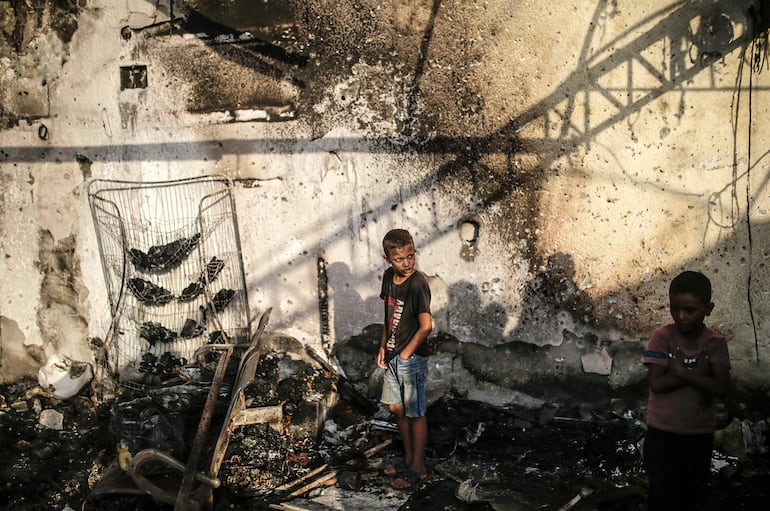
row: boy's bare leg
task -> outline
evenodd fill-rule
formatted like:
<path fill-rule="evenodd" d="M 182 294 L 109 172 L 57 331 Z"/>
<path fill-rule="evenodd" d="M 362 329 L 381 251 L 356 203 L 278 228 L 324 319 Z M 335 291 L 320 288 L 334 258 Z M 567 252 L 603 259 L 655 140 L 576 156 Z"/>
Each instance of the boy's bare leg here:
<path fill-rule="evenodd" d="M 392 483 L 393 488 L 404 489 L 410 488 L 420 480 L 427 478 L 428 474 L 425 466 L 424 451 L 427 439 L 427 421 L 424 416 L 414 418 L 404 417 L 404 422 L 406 426 L 402 433 L 402 439 L 404 443 L 407 464 L 413 475 L 406 475 L 395 479 Z"/>
<path fill-rule="evenodd" d="M 403 406 L 397 405 L 391 405 L 391 411 L 395 416 L 404 448 L 404 460 L 407 466 L 411 466 L 414 454 L 413 445 L 414 445 L 411 431 L 410 418 L 405 416 Z"/>
<path fill-rule="evenodd" d="M 413 456 L 413 443 L 410 428 L 409 419 L 405 416 L 403 406 L 395 404 L 389 406 L 389 410 L 393 415 L 396 421 L 404 448 L 404 467 L 410 467 Z M 384 467 L 383 474 L 391 476 L 398 476 L 402 473 L 398 462 Z"/>
<path fill-rule="evenodd" d="M 425 466 L 425 460 L 424 455 L 427 438 L 427 421 L 425 416 L 406 419 L 410 422 L 410 428 L 411 450 L 412 456 L 406 460 L 412 471 L 422 479 L 427 476 L 427 470 Z"/>

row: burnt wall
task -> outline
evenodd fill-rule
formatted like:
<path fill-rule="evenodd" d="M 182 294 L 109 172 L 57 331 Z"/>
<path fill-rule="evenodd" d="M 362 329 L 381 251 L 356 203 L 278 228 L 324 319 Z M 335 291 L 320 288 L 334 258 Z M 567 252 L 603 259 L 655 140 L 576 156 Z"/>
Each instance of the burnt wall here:
<path fill-rule="evenodd" d="M 379 320 L 380 237 L 391 227 L 408 227 L 416 237 L 421 268 L 432 278 L 436 330 L 499 355 L 496 347 L 519 343 L 549 350 L 577 337 L 594 339 L 621 372 L 600 375 L 615 386 L 640 377 L 632 352 L 666 318 L 667 281 L 684 268 L 703 270 L 714 281 L 716 309 L 709 322 L 729 337 L 736 377 L 754 385 L 766 386 L 766 258 L 766 136 L 757 121 L 767 109 L 766 73 L 746 62 L 764 62 L 760 2 L 614 3 L 512 6 L 505 2 L 267 2 L 153 2 L 134 0 L 116 5 L 106 2 L 2 2 L 1 170 L 8 192 L 2 201 L 3 290 L 12 289 L 2 315 L 19 326 L 25 344 L 89 356 L 83 338 L 103 335 L 110 316 L 96 234 L 88 203 L 88 183 L 94 178 L 150 182 L 213 174 L 226 175 L 234 184 L 250 307 L 255 313 L 273 306 L 272 327 L 289 331 L 307 344 L 343 342 Z M 51 233 L 45 246 L 67 249 L 71 262 L 49 271 L 39 232 Z M 328 316 L 318 313 L 318 258 L 328 264 Z M 48 299 L 52 276 L 66 284 L 66 305 Z M 552 361 L 522 367 L 519 372 L 556 374 Z M 70 311 L 56 320 L 47 313 L 54 302 Z M 18 335 L 3 335 L 3 344 L 18 344 Z M 576 375 L 596 376 L 580 362 Z M 53 340 L 56 330 L 68 332 L 65 340 Z"/>

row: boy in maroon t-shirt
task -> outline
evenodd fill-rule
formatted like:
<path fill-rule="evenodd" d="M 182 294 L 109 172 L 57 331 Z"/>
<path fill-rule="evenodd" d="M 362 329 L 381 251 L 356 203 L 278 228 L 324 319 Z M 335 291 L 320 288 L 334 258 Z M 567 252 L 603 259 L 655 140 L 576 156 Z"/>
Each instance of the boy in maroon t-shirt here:
<path fill-rule="evenodd" d="M 648 504 L 651 511 L 680 511 L 701 509 L 704 502 L 713 446 L 713 434 L 716 424 L 712 398 L 723 396 L 728 389 L 730 364 L 726 339 L 704 325 L 703 320 L 712 312 L 714 305 L 711 301 L 711 284 L 708 278 L 700 272 L 685 271 L 672 280 L 669 290 L 670 311 L 674 322 L 654 331 L 644 354 L 644 363 L 648 368 L 649 389 L 648 410 L 648 430 L 644 444 L 644 464 L 649 480 Z"/>

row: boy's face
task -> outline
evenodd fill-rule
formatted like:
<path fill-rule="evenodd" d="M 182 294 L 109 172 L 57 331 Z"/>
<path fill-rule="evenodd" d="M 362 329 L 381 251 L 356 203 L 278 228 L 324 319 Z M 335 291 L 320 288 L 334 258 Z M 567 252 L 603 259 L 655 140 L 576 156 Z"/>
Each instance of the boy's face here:
<path fill-rule="evenodd" d="M 393 268 L 396 275 L 400 278 L 406 278 L 414 272 L 415 268 L 416 256 L 414 246 L 411 244 L 403 247 L 390 249 L 389 253 L 383 257 L 390 263 Z"/>
<path fill-rule="evenodd" d="M 669 295 L 670 303 L 670 313 L 681 334 L 698 333 L 706 316 L 710 315 L 714 307 L 714 303 L 704 303 L 702 299 L 693 293 L 673 293 Z"/>

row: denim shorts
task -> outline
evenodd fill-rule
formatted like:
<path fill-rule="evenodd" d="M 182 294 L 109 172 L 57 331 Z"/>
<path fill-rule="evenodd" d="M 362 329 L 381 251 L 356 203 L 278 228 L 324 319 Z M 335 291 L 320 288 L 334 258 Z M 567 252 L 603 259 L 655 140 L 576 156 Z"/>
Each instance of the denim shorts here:
<path fill-rule="evenodd" d="M 424 417 L 427 409 L 426 400 L 427 358 L 413 353 L 408 360 L 403 360 L 398 356 L 394 357 L 389 363 L 384 375 L 381 397 L 381 402 L 388 405 L 397 404 L 403 405 L 406 417 Z"/>

